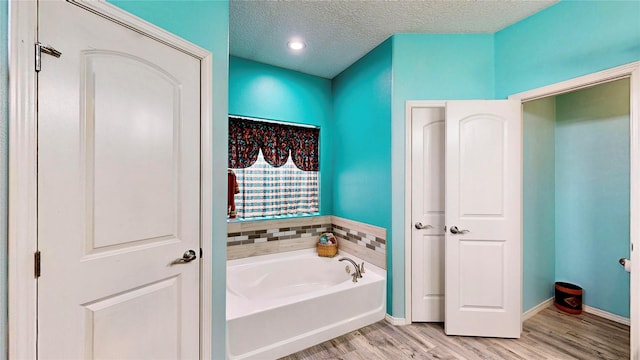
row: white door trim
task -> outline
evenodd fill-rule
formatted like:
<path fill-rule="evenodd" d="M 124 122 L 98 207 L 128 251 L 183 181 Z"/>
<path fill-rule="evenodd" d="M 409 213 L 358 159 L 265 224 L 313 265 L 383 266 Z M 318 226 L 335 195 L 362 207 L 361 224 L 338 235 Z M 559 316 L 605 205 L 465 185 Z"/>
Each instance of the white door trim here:
<path fill-rule="evenodd" d="M 631 251 L 632 269 L 630 276 L 630 290 L 631 296 L 630 311 L 631 333 L 631 359 L 640 360 L 640 249 L 640 201 L 640 61 L 638 61 L 550 85 L 519 93 L 509 96 L 509 99 L 519 100 L 523 103 L 537 99 L 561 94 L 624 78 L 630 78 L 630 244 L 632 248 L 635 244 L 636 249 Z"/>
<path fill-rule="evenodd" d="M 8 359 L 36 359 L 36 283 L 33 270 L 33 255 L 37 248 L 36 147 L 36 113 L 34 57 L 34 44 L 37 38 L 37 3 L 29 1 L 11 1 L 9 5 L 10 36 L 9 43 L 9 183 L 8 224 L 8 305 L 9 309 L 8 330 Z"/>
<path fill-rule="evenodd" d="M 9 46 L 9 70 L 10 74 L 9 103 L 9 230 L 8 238 L 9 342 L 8 355 L 10 359 L 36 359 L 37 284 L 33 271 L 33 255 L 37 248 L 37 159 L 36 75 L 34 68 L 34 45 L 37 40 L 37 1 L 11 1 L 9 16 L 10 31 Z M 202 250 L 200 285 L 200 357 L 204 359 L 211 358 L 212 278 L 212 243 L 204 240 L 212 238 L 212 130 L 212 54 L 201 48 L 102 0 L 98 1 L 70 1 L 89 11 L 112 20 L 122 25 L 199 59 L 201 64 L 201 205 L 200 213 L 201 233 L 200 246 Z"/>
<path fill-rule="evenodd" d="M 410 100 L 405 102 L 405 182 L 405 310 L 404 323 L 408 324 L 412 323 L 412 303 L 411 299 L 412 283 L 412 243 L 411 239 L 412 219 L 412 208 L 411 189 L 412 183 L 411 179 L 412 173 L 411 164 L 412 134 L 412 108 L 431 107 L 446 108 L 446 101 L 434 101 Z"/>

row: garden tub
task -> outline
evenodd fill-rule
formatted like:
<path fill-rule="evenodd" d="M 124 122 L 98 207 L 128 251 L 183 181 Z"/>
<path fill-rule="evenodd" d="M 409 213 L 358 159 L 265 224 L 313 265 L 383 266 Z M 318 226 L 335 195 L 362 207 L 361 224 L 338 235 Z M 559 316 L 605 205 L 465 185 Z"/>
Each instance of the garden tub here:
<path fill-rule="evenodd" d="M 310 249 L 227 261 L 227 355 L 229 359 L 273 359 L 293 353 L 381 320 L 385 315 L 385 270 L 365 262 L 365 273 L 357 282 L 352 282 L 353 265 L 347 261 L 338 262 L 340 258 L 347 257 L 361 265 L 362 260 L 348 254 L 341 253 L 332 258 L 318 257 L 314 249 Z M 348 265 L 352 273 L 345 272 Z"/>

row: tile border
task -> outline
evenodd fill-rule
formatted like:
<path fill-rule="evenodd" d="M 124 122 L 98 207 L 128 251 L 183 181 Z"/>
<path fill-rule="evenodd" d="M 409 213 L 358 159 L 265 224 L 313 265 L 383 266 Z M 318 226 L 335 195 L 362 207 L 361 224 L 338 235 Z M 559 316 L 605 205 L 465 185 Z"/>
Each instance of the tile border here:
<path fill-rule="evenodd" d="M 227 222 L 227 256 L 228 260 L 310 248 L 315 247 L 320 235 L 325 232 L 333 232 L 338 239 L 339 249 L 351 254 L 382 268 L 386 268 L 386 229 L 363 223 L 334 216 L 313 216 L 307 217 L 240 222 Z"/>

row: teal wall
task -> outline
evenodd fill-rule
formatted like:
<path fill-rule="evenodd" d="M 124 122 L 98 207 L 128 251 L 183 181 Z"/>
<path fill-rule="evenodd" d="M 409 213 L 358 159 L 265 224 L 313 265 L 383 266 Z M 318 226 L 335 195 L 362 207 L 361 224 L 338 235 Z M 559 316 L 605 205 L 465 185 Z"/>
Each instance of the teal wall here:
<path fill-rule="evenodd" d="M 616 260 L 622 257 L 629 257 L 629 207 L 630 203 L 629 162 L 629 81 L 625 79 L 557 97 L 556 157 L 555 171 L 556 175 L 555 191 L 556 195 L 556 277 L 558 281 L 568 281 L 584 287 L 584 304 L 629 318 L 629 274 L 624 271 Z"/>
<path fill-rule="evenodd" d="M 7 293 L 8 266 L 7 259 L 7 224 L 8 218 L 7 214 L 8 176 L 8 169 L 7 165 L 8 161 L 8 45 L 7 41 L 8 19 L 8 2 L 5 0 L 0 0 L 0 100 L 0 133 L 0 224 L 0 349 L 6 349 L 8 344 L 7 322 L 8 316 Z M 7 350 L 2 350 L 0 353 L 0 360 L 6 359 L 7 355 Z"/>
<path fill-rule="evenodd" d="M 213 358 L 222 360 L 225 356 L 226 316 L 225 309 L 226 255 L 226 201 L 216 201 L 216 199 L 226 199 L 227 176 L 225 172 L 218 170 L 227 168 L 228 117 L 228 40 L 229 10 L 228 1 L 184 1 L 149 0 L 141 1 L 111 0 L 110 2 L 207 50 L 213 54 L 213 99 L 212 103 L 213 115 L 213 209 L 212 213 L 213 239 L 217 239 L 213 244 L 213 312 L 212 316 L 213 330 L 211 342 Z"/>
<path fill-rule="evenodd" d="M 404 317 L 405 309 L 405 234 L 404 229 L 405 199 L 405 104 L 406 100 L 471 99 L 493 99 L 494 73 L 493 35 L 489 34 L 452 35 L 446 34 L 400 34 L 393 36 L 393 93 L 391 123 L 392 225 L 388 230 L 393 241 L 386 249 L 391 252 L 391 263 L 393 271 L 388 277 L 391 286 L 392 306 L 388 310 L 393 317 Z"/>
<path fill-rule="evenodd" d="M 494 95 L 494 42 L 492 34 L 398 34 L 393 36 L 393 68 L 394 78 L 393 89 L 394 111 L 398 105 L 404 110 L 404 101 L 419 99 L 439 100 L 464 99 L 492 99 Z"/>
<path fill-rule="evenodd" d="M 387 40 L 333 79 L 334 145 L 334 206 L 333 211 L 335 215 L 387 228 L 389 227 L 391 214 L 390 207 L 390 137 L 391 129 L 389 121 L 391 108 L 391 41 Z"/>
<path fill-rule="evenodd" d="M 320 137 L 320 214 L 325 215 L 331 215 L 333 190 L 331 178 L 332 170 L 332 133 L 331 129 L 332 109 L 332 99 L 331 80 L 231 56 L 229 62 L 229 114 L 268 119 L 319 126 L 321 130 Z"/>
<path fill-rule="evenodd" d="M 334 150 L 333 162 L 334 170 L 332 180 L 334 184 L 333 201 L 333 215 L 382 227 L 387 229 L 387 264 L 388 274 L 392 274 L 395 269 L 390 261 L 392 238 L 390 231 L 391 211 L 391 165 L 390 161 L 391 135 L 391 88 L 392 74 L 391 69 L 392 43 L 388 39 L 333 79 L 333 123 L 334 137 L 332 146 Z M 387 294 L 388 304 L 387 308 L 391 309 L 391 281 L 389 281 Z"/>
<path fill-rule="evenodd" d="M 496 72 L 496 98 L 503 98 L 512 94 L 639 60 L 640 56 L 640 1 L 562 1 L 495 34 Z"/>
<path fill-rule="evenodd" d="M 555 235 L 555 220 L 556 216 L 555 197 L 555 154 L 556 100 L 554 96 L 526 103 L 523 107 L 523 262 L 523 309 L 529 309 L 552 297 L 555 278 L 556 248 Z"/>

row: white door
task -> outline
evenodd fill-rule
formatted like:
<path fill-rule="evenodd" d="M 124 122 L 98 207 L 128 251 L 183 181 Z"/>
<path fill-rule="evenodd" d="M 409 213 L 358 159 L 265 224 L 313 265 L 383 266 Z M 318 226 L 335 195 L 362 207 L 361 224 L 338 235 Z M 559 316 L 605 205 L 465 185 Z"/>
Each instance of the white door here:
<path fill-rule="evenodd" d="M 446 112 L 446 204 L 445 213 L 447 229 L 445 244 L 445 332 L 449 335 L 458 335 L 519 338 L 521 331 L 521 192 L 521 104 L 517 101 L 447 101 Z"/>
<path fill-rule="evenodd" d="M 412 280 L 411 297 L 411 320 L 415 322 L 444 322 L 444 265 L 445 185 L 444 181 L 445 175 L 445 111 L 444 107 L 414 107 L 411 111 L 412 140 L 411 145 L 411 214 L 412 218 L 411 245 L 411 274 Z"/>
<path fill-rule="evenodd" d="M 68 2 L 41 1 L 39 5 L 39 40 L 62 52 L 60 59 L 43 54 L 42 69 L 38 76 L 38 246 L 41 253 L 41 276 L 38 280 L 38 354 L 41 359 L 196 359 L 199 355 L 199 262 L 200 114 L 200 62 L 193 57 Z M 197 258 L 187 263 L 171 264 L 188 250 L 193 250 Z"/>

